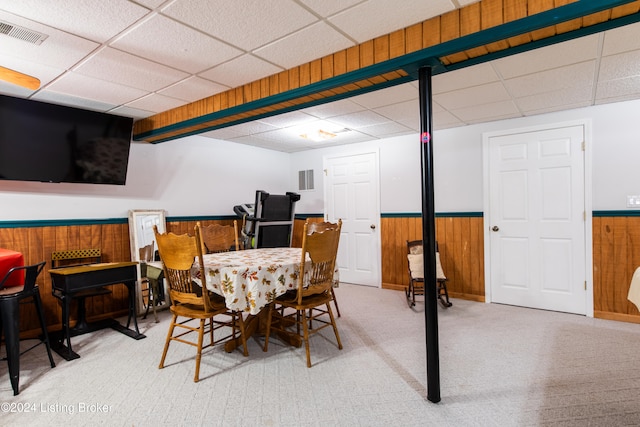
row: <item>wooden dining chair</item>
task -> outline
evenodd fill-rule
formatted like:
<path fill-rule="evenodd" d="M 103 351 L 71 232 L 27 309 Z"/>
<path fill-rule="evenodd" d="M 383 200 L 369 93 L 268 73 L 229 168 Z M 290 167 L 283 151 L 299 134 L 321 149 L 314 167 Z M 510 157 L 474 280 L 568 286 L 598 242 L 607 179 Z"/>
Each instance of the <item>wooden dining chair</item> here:
<path fill-rule="evenodd" d="M 235 339 L 239 336 L 242 342 L 245 356 L 248 356 L 245 331 L 242 313 L 228 310 L 223 297 L 209 291 L 206 286 L 206 277 L 204 270 L 200 226 L 198 222 L 195 227 L 195 235 L 191 236 L 187 234 L 179 235 L 172 233 L 166 233 L 160 234 L 154 225 L 154 230 L 160 256 L 163 263 L 164 274 L 169 286 L 172 317 L 160 363 L 158 368 L 163 369 L 170 343 L 175 341 L 194 346 L 197 348 L 194 382 L 198 382 L 202 350 L 229 339 Z M 231 327 L 231 333 L 219 339 L 214 339 L 214 331 L 224 327 Z M 194 272 L 192 268 L 197 260 L 196 276 L 201 280 L 202 286 L 198 285 L 192 280 Z M 220 315 L 230 316 L 230 321 L 221 321 L 213 318 Z M 197 341 L 190 340 L 186 336 L 192 333 L 197 333 Z M 209 334 L 209 344 L 203 345 L 204 334 Z M 198 321 L 197 325 L 193 324 L 194 319 Z"/>
<path fill-rule="evenodd" d="M 224 252 L 232 250 L 239 250 L 238 229 L 237 220 L 233 220 L 233 227 L 229 225 L 212 224 L 207 226 L 202 226 L 201 229 L 203 248 L 203 252 L 208 254 L 211 253 Z"/>
<path fill-rule="evenodd" d="M 409 307 L 414 307 L 416 302 L 416 295 L 424 295 L 424 276 L 423 253 L 423 240 L 407 241 L 407 254 L 409 274 L 409 284 L 405 291 Z M 452 303 L 450 302 L 446 283 L 447 279 L 441 266 L 439 249 L 436 241 L 436 267 L 437 297 L 444 308 L 452 307 Z"/>
<path fill-rule="evenodd" d="M 342 222 L 340 219 L 336 227 L 320 232 L 309 233 L 307 222 L 304 226 L 299 276 L 297 289 L 286 293 L 275 299 L 269 306 L 264 347 L 264 352 L 268 350 L 269 337 L 272 329 L 286 334 L 291 333 L 288 325 L 296 325 L 296 332 L 299 336 L 302 327 L 301 337 L 305 344 L 307 364 L 311 368 L 309 340 L 310 334 L 314 334 L 327 327 L 332 326 L 339 349 L 343 348 L 332 309 L 330 304 L 332 300 L 331 291 Z M 287 309 L 293 309 L 293 312 L 283 315 L 279 312 L 278 308 Z M 310 322 L 314 322 L 313 328 L 310 328 Z"/>
<path fill-rule="evenodd" d="M 307 233 L 322 232 L 336 228 L 338 224 L 329 222 L 310 222 L 307 218 L 308 225 L 307 229 Z M 334 284 L 331 289 L 331 294 L 334 305 L 335 305 L 337 317 L 341 317 L 339 306 L 336 297 L 335 292 L 335 288 L 338 286 L 339 282 L 338 280 L 334 280 Z"/>

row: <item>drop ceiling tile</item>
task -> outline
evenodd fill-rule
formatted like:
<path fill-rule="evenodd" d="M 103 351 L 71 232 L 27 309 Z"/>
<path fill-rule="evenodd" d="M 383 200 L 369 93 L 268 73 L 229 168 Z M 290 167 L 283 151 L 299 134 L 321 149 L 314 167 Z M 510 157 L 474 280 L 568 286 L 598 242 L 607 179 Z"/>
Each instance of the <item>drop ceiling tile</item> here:
<path fill-rule="evenodd" d="M 409 133 L 413 132 L 412 130 L 396 122 L 388 122 L 380 124 L 358 128 L 358 131 L 376 138 L 381 138 L 388 137 L 393 135 L 397 135 Z"/>
<path fill-rule="evenodd" d="M 432 81 L 434 95 L 452 91 L 499 81 L 500 79 L 493 67 L 489 63 L 485 63 L 433 76 Z"/>
<path fill-rule="evenodd" d="M 175 108 L 179 107 L 185 104 L 185 101 L 170 97 L 154 93 L 148 95 L 127 103 L 126 106 L 137 109 L 140 109 L 157 113 L 163 112 Z"/>
<path fill-rule="evenodd" d="M 374 109 L 375 112 L 389 119 L 389 120 L 400 121 L 407 118 L 412 118 L 419 119 L 420 115 L 420 108 L 419 101 L 417 98 L 411 100 Z"/>
<path fill-rule="evenodd" d="M 249 0 L 193 0 L 189 1 L 177 1 L 172 3 L 163 10 L 165 14 L 203 31 L 213 36 L 245 51 L 250 51 L 294 32 L 319 20 L 315 16 L 291 0 L 263 0 L 259 1 Z"/>
<path fill-rule="evenodd" d="M 191 73 L 197 73 L 229 60 L 241 54 L 239 50 L 202 33 L 163 16 L 156 15 L 125 33 L 111 44 L 113 47 L 162 64 L 171 65 L 176 68 Z"/>
<path fill-rule="evenodd" d="M 223 85 L 234 88 L 260 79 L 280 72 L 285 70 L 250 54 L 245 54 L 205 71 L 201 72 L 199 75 L 209 80 L 214 81 Z M 242 74 L 237 71 L 242 69 Z"/>
<path fill-rule="evenodd" d="M 507 100 L 511 98 L 501 83 L 496 82 L 449 92 L 432 96 L 433 100 L 446 109 L 459 109 L 465 107 L 477 105 L 484 105 Z"/>
<path fill-rule="evenodd" d="M 613 80 L 640 75 L 640 51 L 636 50 L 615 55 L 604 57 L 601 59 L 599 76 L 600 80 Z"/>
<path fill-rule="evenodd" d="M 160 94 L 190 102 L 193 102 L 218 93 L 228 90 L 229 87 L 215 83 L 205 79 L 195 76 L 192 76 L 157 92 Z"/>
<path fill-rule="evenodd" d="M 60 29 L 67 33 L 76 34 L 84 38 L 101 43 L 110 39 L 143 17 L 148 11 L 147 9 L 127 0 L 59 0 L 53 1 L 31 0 L 21 0 L 19 1 L 5 1 L 0 7 L 4 10 L 22 16 L 27 16 L 31 19 L 46 25 Z"/>
<path fill-rule="evenodd" d="M 187 73 L 170 68 L 116 49 L 106 47 L 93 55 L 73 70 L 87 76 L 149 91 L 157 91 L 189 76 Z"/>
<path fill-rule="evenodd" d="M 596 61 L 589 61 L 553 69 L 506 80 L 504 84 L 510 94 L 517 98 L 542 93 L 562 90 L 567 88 L 589 86 L 594 84 Z"/>
<path fill-rule="evenodd" d="M 604 40 L 602 54 L 606 56 L 634 50 L 640 49 L 640 22 L 632 24 L 606 31 L 604 34 Z"/>
<path fill-rule="evenodd" d="M 347 48 L 353 46 L 353 43 L 343 35 L 330 26 L 323 22 L 319 22 L 267 45 L 254 51 L 255 55 L 286 69 L 292 68 L 301 64 L 307 63 L 322 57 Z"/>
<path fill-rule="evenodd" d="M 640 95 L 640 75 L 636 75 L 631 77 L 600 82 L 597 87 L 596 96 L 596 101 L 602 101 L 608 99 L 617 99 L 632 96 L 636 96 Z"/>
<path fill-rule="evenodd" d="M 115 108 L 108 112 L 115 114 L 128 117 L 131 117 L 135 119 L 142 119 L 154 115 L 155 113 L 151 111 L 143 110 L 129 107 L 125 106 L 122 106 Z"/>
<path fill-rule="evenodd" d="M 365 110 L 364 107 L 352 101 L 352 98 L 349 98 L 309 107 L 299 110 L 300 111 L 320 119 L 324 119 L 328 118 L 352 113 Z"/>
<path fill-rule="evenodd" d="M 110 103 L 100 102 L 93 99 L 84 98 L 77 96 L 72 96 L 65 93 L 58 93 L 46 90 L 44 90 L 36 93 L 31 99 L 39 101 L 47 102 L 74 107 L 75 108 L 81 108 L 94 111 L 107 112 L 112 110 L 115 106 L 114 104 Z"/>
<path fill-rule="evenodd" d="M 525 116 L 531 116 L 543 114 L 550 113 L 558 111 L 563 111 L 569 109 L 575 109 L 587 107 L 593 105 L 590 99 L 589 101 L 574 104 L 556 105 L 552 105 L 544 109 L 528 111 Z"/>
<path fill-rule="evenodd" d="M 338 124 L 347 128 L 356 130 L 362 127 L 388 122 L 390 120 L 370 110 L 365 110 L 367 111 L 358 112 L 328 119 L 329 122 Z"/>
<path fill-rule="evenodd" d="M 314 12 L 323 17 L 328 17 L 339 12 L 347 9 L 357 4 L 362 2 L 362 0 L 300 0 L 302 3 L 314 11 Z"/>
<path fill-rule="evenodd" d="M 433 117 L 433 125 L 436 130 L 443 129 L 451 127 L 464 125 L 464 123 L 455 116 L 449 111 L 444 110 L 439 112 L 434 112 Z"/>
<path fill-rule="evenodd" d="M 96 79 L 76 73 L 71 72 L 66 74 L 59 79 L 47 86 L 47 90 L 61 94 L 65 94 L 80 98 L 88 99 L 107 104 L 110 104 L 115 107 L 129 102 L 147 94 L 148 92 L 138 89 Z"/>
<path fill-rule="evenodd" d="M 593 96 L 593 85 L 587 85 L 555 90 L 515 99 L 516 104 L 522 112 L 527 113 L 535 111 L 546 110 L 553 106 L 573 105 L 591 101 Z"/>
<path fill-rule="evenodd" d="M 519 54 L 493 61 L 493 66 L 503 79 L 510 79 L 516 77 L 540 72 L 546 70 L 595 59 L 598 55 L 599 43 L 599 35 L 596 34 L 541 48 L 532 50 Z"/>
<path fill-rule="evenodd" d="M 499 119 L 507 117 L 517 117 L 521 115 L 512 100 L 507 100 L 498 102 L 455 109 L 451 109 L 451 113 L 458 117 L 461 121 L 472 123 L 476 121 L 480 121 L 497 118 Z"/>
<path fill-rule="evenodd" d="M 244 136 L 270 131 L 275 129 L 278 127 L 263 122 L 258 120 L 240 124 L 225 128 L 223 129 L 230 129 Z"/>
<path fill-rule="evenodd" d="M 374 38 L 414 24 L 455 9 L 450 0 L 404 0 L 401 4 L 387 0 L 370 0 L 364 1 L 357 5 L 333 16 L 328 20 L 358 43 L 364 42 Z"/>
<path fill-rule="evenodd" d="M 360 95 L 355 96 L 350 98 L 350 100 L 369 109 L 373 109 L 391 104 L 399 103 L 413 99 L 417 99 L 419 95 L 418 89 L 408 83 L 377 90 Z"/>
<path fill-rule="evenodd" d="M 18 58 L 7 56 L 3 56 L 0 62 L 1 65 L 7 68 L 21 72 L 36 77 L 40 80 L 40 88 L 45 87 L 50 82 L 62 75 L 67 70 L 48 66 L 25 60 Z M 21 88 L 26 91 L 22 93 L 34 93 L 31 89 Z"/>
<path fill-rule="evenodd" d="M 298 126 L 307 123 L 312 122 L 316 120 L 316 118 L 304 113 L 300 111 L 294 111 L 260 119 L 260 122 L 265 123 L 271 126 L 281 128 L 294 126 Z"/>
<path fill-rule="evenodd" d="M 39 46 L 25 41 L 2 34 L 0 34 L 0 57 L 9 56 L 65 70 L 70 68 L 97 48 L 99 44 L 29 20 L 4 12 L 0 11 L 0 19 L 14 25 L 44 34 L 48 36 Z"/>

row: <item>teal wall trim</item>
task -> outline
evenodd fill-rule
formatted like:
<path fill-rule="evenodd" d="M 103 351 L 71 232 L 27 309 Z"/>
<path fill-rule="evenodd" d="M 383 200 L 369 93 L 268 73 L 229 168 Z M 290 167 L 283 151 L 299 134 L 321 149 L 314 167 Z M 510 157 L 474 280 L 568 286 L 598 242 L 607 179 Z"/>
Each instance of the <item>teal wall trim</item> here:
<path fill-rule="evenodd" d="M 107 219 L 71 219 L 49 220 L 34 220 L 20 221 L 16 220 L 6 221 L 0 221 L 0 228 L 27 228 L 34 227 L 67 226 L 98 225 L 107 224 L 117 224 L 128 223 L 128 218 L 109 218 Z M 219 215 L 217 216 L 173 216 L 165 218 L 167 222 L 193 221 L 218 220 L 227 220 L 240 219 L 234 215 Z M 640 209 L 636 210 L 610 210 L 592 211 L 592 217 L 640 217 Z M 434 214 L 437 217 L 445 218 L 450 217 L 484 217 L 483 212 L 442 212 Z M 380 218 L 410 218 L 421 217 L 421 213 L 417 212 L 409 212 L 407 213 L 382 213 Z M 302 220 L 309 218 L 321 218 L 325 215 L 317 213 L 295 214 L 295 219 Z"/>
<path fill-rule="evenodd" d="M 117 224 L 128 223 L 128 218 L 110 218 L 108 219 L 72 219 L 50 220 L 7 221 L 0 221 L 0 228 L 20 228 L 68 226 L 100 225 L 109 224 Z M 191 221 L 216 220 L 229 220 L 238 219 L 238 216 L 187 216 L 183 217 L 167 217 L 166 222 Z"/>
<path fill-rule="evenodd" d="M 640 210 L 612 210 L 610 211 L 592 211 L 592 217 L 640 217 Z"/>

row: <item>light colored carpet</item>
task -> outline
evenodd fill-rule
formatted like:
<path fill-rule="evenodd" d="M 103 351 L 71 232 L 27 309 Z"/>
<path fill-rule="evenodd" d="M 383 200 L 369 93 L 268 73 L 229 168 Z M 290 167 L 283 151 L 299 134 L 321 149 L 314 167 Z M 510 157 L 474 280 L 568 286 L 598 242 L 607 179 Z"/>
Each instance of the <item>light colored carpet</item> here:
<path fill-rule="evenodd" d="M 172 343 L 164 370 L 157 368 L 168 326 L 169 312 L 162 311 L 160 324 L 150 319 L 139 321 L 147 339 L 136 341 L 109 329 L 74 338 L 73 345 L 82 358 L 67 362 L 54 353 L 57 367 L 50 369 L 42 345 L 21 357 L 21 395 L 13 397 L 5 364 L 0 365 L 0 400 L 3 404 L 0 425 L 42 426 L 61 425 L 155 426 L 159 425 L 280 426 L 604 426 L 640 425 L 640 325 L 601 320 L 560 313 L 456 300 L 450 309 L 439 308 L 439 323 L 441 402 L 436 404 L 427 401 L 426 355 L 423 303 L 418 304 L 416 311 L 409 309 L 401 292 L 343 284 L 336 291 L 342 314 L 338 321 L 344 349 L 337 350 L 330 328 L 312 339 L 312 369 L 306 368 L 304 349 L 290 348 L 273 339 L 268 353 L 263 353 L 258 342 L 251 340 L 248 359 L 239 352 L 227 354 L 218 346 L 203 356 L 199 383 L 193 383 L 194 348 Z"/>

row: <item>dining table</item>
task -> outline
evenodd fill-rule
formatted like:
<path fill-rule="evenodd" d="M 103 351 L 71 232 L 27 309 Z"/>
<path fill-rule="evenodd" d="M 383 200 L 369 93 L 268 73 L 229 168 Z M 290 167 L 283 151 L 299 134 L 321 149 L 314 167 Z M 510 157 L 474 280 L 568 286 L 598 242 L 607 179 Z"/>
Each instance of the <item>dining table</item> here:
<path fill-rule="evenodd" d="M 8 249 L 0 248 L 0 282 L 3 279 L 11 268 L 24 266 L 24 257 L 22 253 Z M 20 272 L 19 274 L 15 273 L 5 281 L 4 286 L 8 287 L 13 286 L 20 286 L 24 284 L 24 272 Z"/>
<path fill-rule="evenodd" d="M 289 291 L 297 288 L 302 254 L 302 248 L 279 247 L 277 248 L 262 248 L 207 254 L 203 255 L 204 271 L 206 278 L 206 285 L 209 290 L 224 297 L 228 308 L 243 313 L 248 313 L 245 322 L 245 331 L 248 337 L 263 330 L 268 310 L 264 310 L 275 298 Z M 280 334 L 280 338 L 289 344 L 298 347 L 302 344 L 297 334 Z M 197 260 L 192 268 L 193 281 L 202 286 L 199 265 Z M 240 343 L 240 339 L 228 341 L 225 345 L 225 350 L 231 353 Z M 306 261 L 310 263 L 308 255 Z"/>

